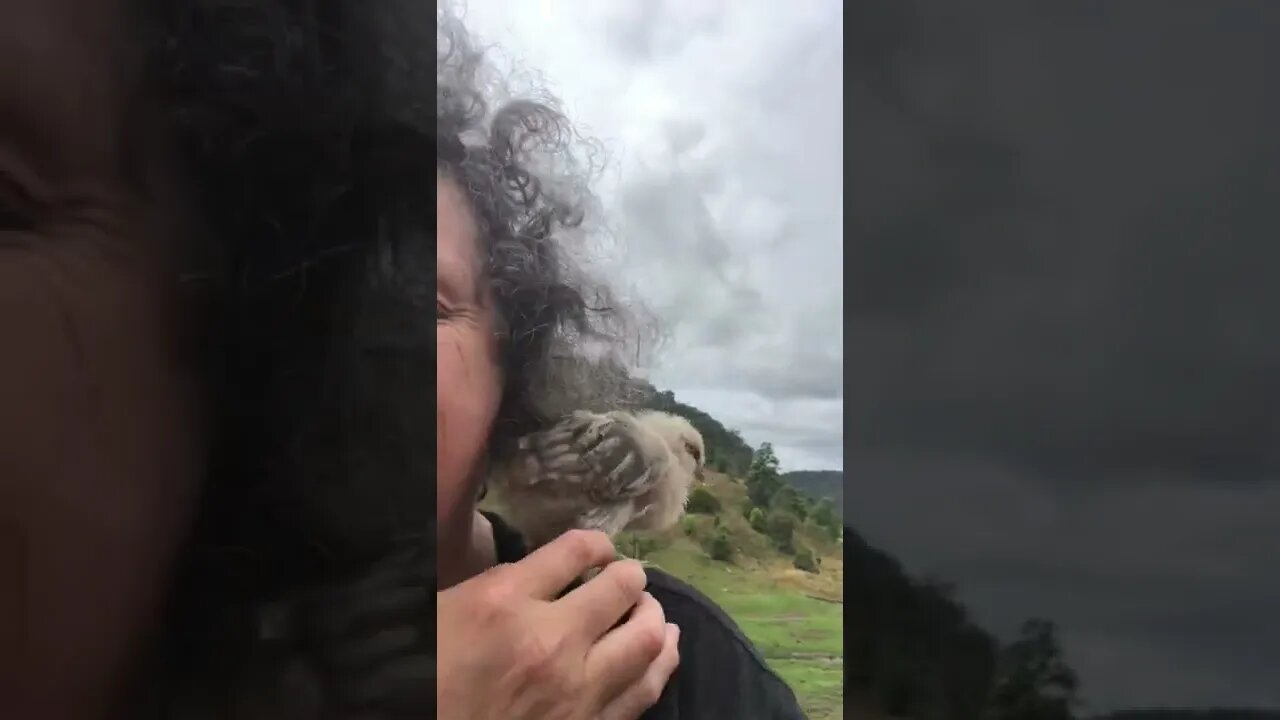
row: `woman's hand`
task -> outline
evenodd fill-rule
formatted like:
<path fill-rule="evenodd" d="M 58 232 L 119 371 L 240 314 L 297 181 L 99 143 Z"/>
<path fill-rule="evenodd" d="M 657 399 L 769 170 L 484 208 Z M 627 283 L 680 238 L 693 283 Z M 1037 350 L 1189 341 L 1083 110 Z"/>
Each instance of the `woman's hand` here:
<path fill-rule="evenodd" d="M 572 530 L 515 564 L 501 565 L 437 595 L 437 713 L 444 720 L 537 719 L 560 720 L 634 720 L 656 701 L 678 662 L 678 629 L 666 623 L 661 606 L 643 590 L 647 581 L 641 564 L 630 560 L 613 562 L 616 553 L 606 534 Z M 608 564 L 597 576 L 557 600 L 562 589 L 588 569 Z M 619 620 L 634 607 L 627 621 L 618 625 Z"/>

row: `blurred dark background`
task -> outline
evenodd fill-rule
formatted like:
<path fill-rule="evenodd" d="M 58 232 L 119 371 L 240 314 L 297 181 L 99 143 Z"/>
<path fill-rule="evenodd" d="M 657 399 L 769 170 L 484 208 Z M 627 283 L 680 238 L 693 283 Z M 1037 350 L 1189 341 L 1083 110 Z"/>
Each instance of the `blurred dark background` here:
<path fill-rule="evenodd" d="M 1280 335 L 1274 321 L 1280 293 L 1280 3 L 1226 0 L 998 1 L 855 0 L 846 6 L 846 292 L 848 414 L 844 505 L 848 526 L 847 664 L 852 688 L 913 717 L 966 717 L 955 700 L 988 680 L 1007 696 L 1005 717 L 1093 716 L 1131 707 L 1280 707 Z M 1079 700 L 1076 706 L 1017 700 L 1016 692 Z M 1035 652 L 1055 657 L 1035 678 Z"/>

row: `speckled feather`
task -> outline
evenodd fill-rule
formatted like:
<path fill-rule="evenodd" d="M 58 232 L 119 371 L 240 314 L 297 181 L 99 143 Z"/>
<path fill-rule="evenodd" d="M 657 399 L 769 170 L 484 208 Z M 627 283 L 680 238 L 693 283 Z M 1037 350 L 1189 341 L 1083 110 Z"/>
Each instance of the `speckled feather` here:
<path fill-rule="evenodd" d="M 547 430 L 521 438 L 517 456 L 492 477 L 494 487 L 506 509 L 503 515 L 536 547 L 572 528 L 599 529 L 612 536 L 624 529 L 665 529 L 681 516 L 689 488 L 704 459 L 702 438 L 685 420 L 662 413 L 596 413 L 581 411 L 570 414 Z"/>

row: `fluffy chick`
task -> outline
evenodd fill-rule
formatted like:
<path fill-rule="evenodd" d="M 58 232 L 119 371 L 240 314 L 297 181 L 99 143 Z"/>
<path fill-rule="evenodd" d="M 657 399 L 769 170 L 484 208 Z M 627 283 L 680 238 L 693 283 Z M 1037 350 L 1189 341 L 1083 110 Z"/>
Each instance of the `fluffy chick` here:
<path fill-rule="evenodd" d="M 664 530 L 681 518 L 692 483 L 701 476 L 705 461 L 705 444 L 700 434 L 686 419 L 659 411 L 596 413 L 578 410 L 547 430 L 521 438 L 516 455 L 493 474 L 491 484 L 504 508 L 503 517 L 522 533 L 532 547 L 538 547 L 572 528 L 598 529 L 612 536 L 623 530 Z"/>

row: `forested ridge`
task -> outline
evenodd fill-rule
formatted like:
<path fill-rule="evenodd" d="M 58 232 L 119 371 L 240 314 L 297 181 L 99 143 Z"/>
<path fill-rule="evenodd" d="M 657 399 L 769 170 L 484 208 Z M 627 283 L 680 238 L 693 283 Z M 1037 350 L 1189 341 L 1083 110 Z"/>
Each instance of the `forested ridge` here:
<path fill-rule="evenodd" d="M 739 433 L 701 409 L 679 401 L 671 391 L 653 391 L 649 405 L 685 417 L 703 434 L 711 464 L 739 489 L 740 504 L 725 499 L 738 496 L 718 486 L 694 494 L 684 532 L 707 557 L 743 567 L 769 553 L 780 554 L 811 573 L 828 572 L 821 563 L 826 541 L 834 540 L 842 550 L 843 658 L 845 716 L 923 720 L 1140 720 L 1280 720 L 1279 711 L 1220 708 L 1198 709 L 1158 708 L 1125 710 L 1104 715 L 1087 715 L 1080 700 L 1081 686 L 1060 644 L 1053 620 L 1028 616 L 1017 635 L 1002 642 L 974 621 L 956 586 L 942 580 L 916 576 L 889 553 L 868 543 L 852 525 L 842 522 L 843 472 L 804 470 L 782 472 L 769 442 L 751 448 Z"/>

